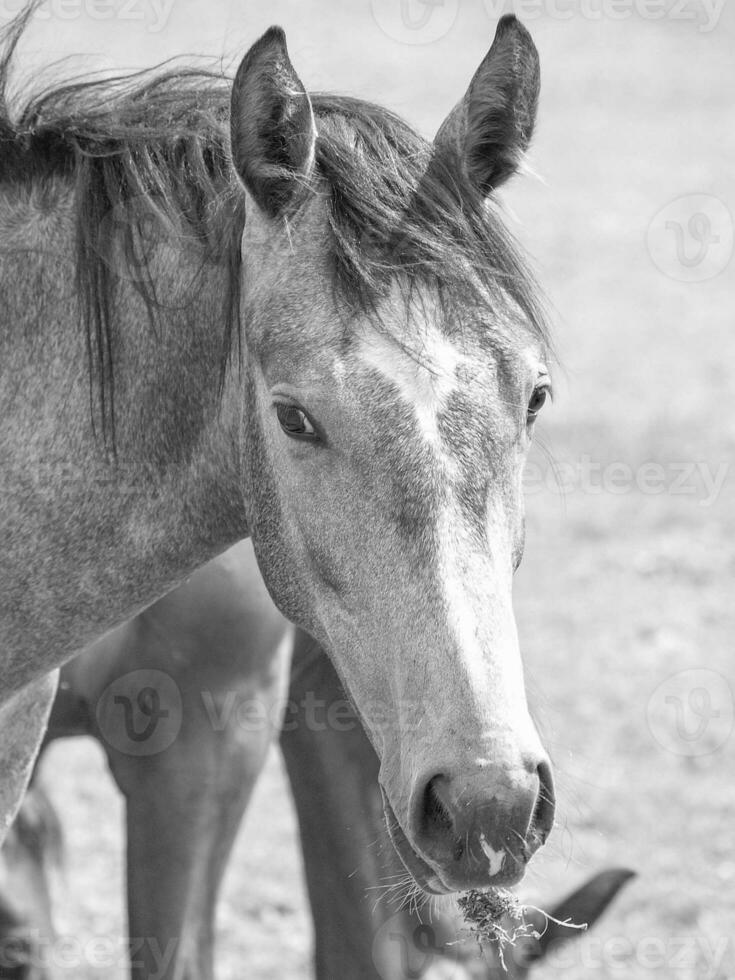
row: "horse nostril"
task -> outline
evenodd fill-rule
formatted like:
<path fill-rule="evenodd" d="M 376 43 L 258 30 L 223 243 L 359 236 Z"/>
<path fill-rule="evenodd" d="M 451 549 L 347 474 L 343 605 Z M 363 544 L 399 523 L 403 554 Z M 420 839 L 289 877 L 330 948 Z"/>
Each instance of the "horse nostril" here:
<path fill-rule="evenodd" d="M 422 829 L 427 838 L 437 841 L 444 841 L 447 846 L 451 847 L 454 861 L 459 862 L 463 857 L 465 850 L 465 841 L 457 836 L 455 822 L 448 805 L 442 798 L 441 791 L 446 789 L 446 777 L 439 775 L 432 778 L 428 783 L 424 792 L 422 822 Z"/>
<path fill-rule="evenodd" d="M 539 790 L 529 829 L 529 837 L 539 846 L 544 843 L 552 828 L 555 814 L 555 797 L 553 781 L 550 765 L 546 762 L 541 762 L 536 769 L 539 780 Z"/>
<path fill-rule="evenodd" d="M 423 830 L 431 836 L 441 837 L 452 831 L 454 826 L 454 822 L 447 806 L 441 798 L 439 788 L 446 777 L 440 774 L 428 781 L 424 794 L 423 809 Z"/>

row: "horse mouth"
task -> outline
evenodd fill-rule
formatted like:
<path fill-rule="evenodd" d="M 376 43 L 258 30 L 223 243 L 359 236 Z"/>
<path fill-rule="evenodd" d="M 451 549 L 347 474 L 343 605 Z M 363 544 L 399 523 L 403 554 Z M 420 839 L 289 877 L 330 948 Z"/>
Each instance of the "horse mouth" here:
<path fill-rule="evenodd" d="M 443 895 L 452 894 L 454 890 L 446 887 L 437 872 L 414 848 L 409 841 L 399 822 L 382 786 L 381 791 L 383 802 L 385 819 L 391 842 L 404 866 L 419 887 L 425 892 L 432 895 Z"/>

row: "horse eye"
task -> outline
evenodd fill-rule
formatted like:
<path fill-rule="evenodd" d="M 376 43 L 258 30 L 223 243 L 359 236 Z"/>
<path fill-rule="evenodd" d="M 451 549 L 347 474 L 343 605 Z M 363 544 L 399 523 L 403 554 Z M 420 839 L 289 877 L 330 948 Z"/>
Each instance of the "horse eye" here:
<path fill-rule="evenodd" d="M 527 419 L 528 423 L 533 422 L 543 407 L 550 395 L 550 389 L 549 385 L 539 385 L 534 390 L 529 402 L 527 412 Z"/>
<path fill-rule="evenodd" d="M 318 438 L 314 427 L 305 412 L 296 406 L 280 403 L 276 407 L 277 417 L 283 431 L 292 438 L 314 439 Z"/>

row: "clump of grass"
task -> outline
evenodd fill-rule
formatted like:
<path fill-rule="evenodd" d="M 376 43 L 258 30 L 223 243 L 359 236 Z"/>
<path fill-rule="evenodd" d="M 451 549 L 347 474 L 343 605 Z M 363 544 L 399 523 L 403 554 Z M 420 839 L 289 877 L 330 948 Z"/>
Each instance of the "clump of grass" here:
<path fill-rule="evenodd" d="M 567 920 L 562 922 L 535 906 L 523 905 L 513 893 L 506 889 L 493 889 L 487 891 L 471 890 L 461 895 L 457 900 L 458 906 L 470 930 L 481 948 L 492 945 L 497 954 L 501 964 L 505 970 L 504 950 L 509 946 L 513 946 L 518 940 L 526 937 L 538 939 L 541 935 L 533 924 L 526 921 L 523 914 L 525 909 L 532 909 L 544 916 L 546 920 L 575 929 L 586 929 L 586 925 L 579 925 Z"/>
<path fill-rule="evenodd" d="M 471 890 L 460 896 L 457 901 L 460 910 L 469 928 L 481 947 L 492 944 L 497 948 L 502 963 L 503 949 L 508 945 L 512 945 L 523 936 L 536 935 L 535 931 L 523 918 L 523 907 L 515 895 L 506 889 L 495 889 L 488 891 Z"/>

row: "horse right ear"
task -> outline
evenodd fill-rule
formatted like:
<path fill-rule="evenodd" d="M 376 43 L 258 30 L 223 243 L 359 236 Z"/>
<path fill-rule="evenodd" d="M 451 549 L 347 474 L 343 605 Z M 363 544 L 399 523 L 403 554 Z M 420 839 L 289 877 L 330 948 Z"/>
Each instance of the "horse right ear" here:
<path fill-rule="evenodd" d="M 252 47 L 245 56 L 236 74 L 231 97 L 231 143 L 233 160 L 237 173 L 256 204 L 269 218 L 276 218 L 293 209 L 301 198 L 313 167 L 316 129 L 311 103 L 304 87 L 289 59 L 284 31 L 278 27 L 271 27 Z"/>

